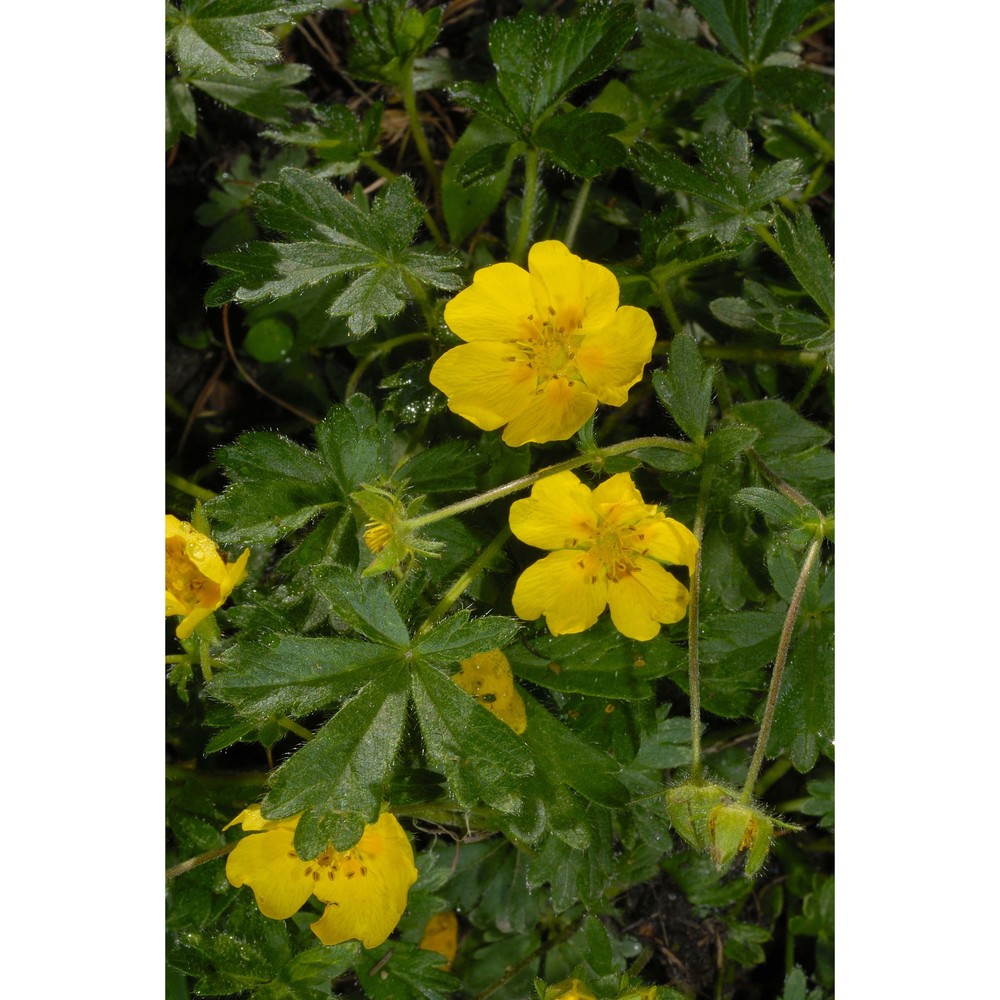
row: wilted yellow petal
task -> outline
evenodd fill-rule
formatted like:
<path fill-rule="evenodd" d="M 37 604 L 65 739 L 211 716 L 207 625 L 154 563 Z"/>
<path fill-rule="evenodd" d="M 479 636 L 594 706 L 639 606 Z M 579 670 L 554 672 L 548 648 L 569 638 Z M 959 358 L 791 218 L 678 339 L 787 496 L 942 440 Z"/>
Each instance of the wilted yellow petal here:
<path fill-rule="evenodd" d="M 513 676 L 508 659 L 499 648 L 476 654 L 461 662 L 461 671 L 452 677 L 456 684 L 482 704 L 485 708 L 519 734 L 524 732 L 527 726 L 527 719 L 524 701 L 515 689 Z"/>
<path fill-rule="evenodd" d="M 564 550 L 551 553 L 525 570 L 518 579 L 512 598 L 515 614 L 526 620 L 533 620 L 544 614 L 548 626 L 553 635 L 570 634 L 585 631 L 595 623 L 607 604 L 607 582 L 603 570 L 587 552 Z"/>
<path fill-rule="evenodd" d="M 450 970 L 457 952 L 458 942 L 458 922 L 456 914 L 452 911 L 445 911 L 431 916 L 423 932 L 419 945 L 421 949 L 436 952 L 444 957 L 446 961 L 444 965 L 445 971 Z"/>
<path fill-rule="evenodd" d="M 439 358 L 432 368 L 429 381 L 448 396 L 449 409 L 485 430 L 493 430 L 508 422 L 528 407 L 534 397 L 537 381 L 535 371 L 528 366 L 525 354 L 512 344 L 488 342 L 476 342 L 451 349 Z"/>
<path fill-rule="evenodd" d="M 591 501 L 591 491 L 572 472 L 566 471 L 542 479 L 533 486 L 530 497 L 513 503 L 509 515 L 510 527 L 515 536 L 527 544 L 546 549 L 574 548 L 591 540 L 596 528 L 597 516 Z"/>

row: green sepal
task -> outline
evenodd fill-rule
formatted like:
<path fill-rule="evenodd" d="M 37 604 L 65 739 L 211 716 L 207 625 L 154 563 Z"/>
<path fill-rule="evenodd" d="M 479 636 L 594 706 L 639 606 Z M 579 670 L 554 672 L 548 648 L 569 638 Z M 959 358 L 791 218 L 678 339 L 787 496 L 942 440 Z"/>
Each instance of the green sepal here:
<path fill-rule="evenodd" d="M 666 793 L 667 812 L 676 833 L 689 845 L 700 851 L 707 851 L 710 845 L 709 824 L 709 815 L 730 793 L 718 784 L 687 781 L 682 784 L 669 788 Z"/>

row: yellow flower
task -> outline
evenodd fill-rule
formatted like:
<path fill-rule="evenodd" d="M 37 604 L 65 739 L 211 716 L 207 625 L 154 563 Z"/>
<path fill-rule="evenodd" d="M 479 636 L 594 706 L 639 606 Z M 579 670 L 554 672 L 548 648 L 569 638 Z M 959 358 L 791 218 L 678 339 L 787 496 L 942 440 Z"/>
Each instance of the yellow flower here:
<path fill-rule="evenodd" d="M 250 550 L 246 549 L 234 564 L 226 564 L 212 539 L 172 515 L 165 515 L 166 551 L 166 615 L 185 615 L 176 630 L 177 638 L 187 639 L 200 622 L 221 606 L 244 577 Z"/>
<path fill-rule="evenodd" d="M 461 662 L 461 672 L 452 677 L 459 687 L 475 698 L 488 710 L 518 734 L 523 733 L 527 726 L 526 711 L 524 701 L 514 688 L 513 677 L 508 659 L 498 648 L 487 652 L 479 653 Z"/>
<path fill-rule="evenodd" d="M 595 1000 L 594 996 L 583 982 L 574 978 L 548 987 L 545 992 L 546 1000 L 567 1000 Z"/>
<path fill-rule="evenodd" d="M 687 566 L 692 573 L 698 544 L 690 530 L 676 520 L 667 517 L 654 505 L 646 504 L 627 473 L 615 474 L 592 491 L 570 472 L 561 472 L 536 482 L 530 497 L 511 504 L 510 525 L 514 535 L 528 544 L 553 551 L 520 574 L 512 599 L 516 614 L 529 621 L 543 615 L 553 635 L 581 632 L 593 626 L 608 605 L 617 631 L 633 639 L 650 640 L 658 634 L 662 623 L 678 622 L 685 615 L 689 597 L 687 588 L 661 566 L 660 562 Z"/>
<path fill-rule="evenodd" d="M 310 926 L 322 943 L 332 945 L 358 938 L 367 949 L 383 943 L 400 920 L 405 909 L 409 887 L 417 880 L 411 844 L 395 816 L 384 812 L 375 823 L 366 825 L 360 841 L 346 852 L 329 847 L 314 860 L 300 860 L 292 844 L 299 816 L 277 821 L 263 819 L 258 805 L 252 805 L 239 814 L 226 828 L 240 822 L 244 831 L 262 831 L 241 840 L 227 858 L 226 875 L 233 886 L 251 885 L 261 913 L 270 918 L 285 919 L 297 912 L 312 894 L 328 905 L 322 917 Z"/>
<path fill-rule="evenodd" d="M 456 914 L 452 911 L 445 911 L 433 915 L 429 920 L 423 932 L 419 945 L 420 949 L 437 952 L 447 960 L 443 967 L 446 971 L 450 971 L 457 952 L 458 942 L 458 922 Z"/>
<path fill-rule="evenodd" d="M 649 362 L 656 335 L 650 315 L 640 308 L 618 305 L 619 287 L 614 274 L 603 266 L 579 258 L 558 240 L 535 243 L 528 254 L 528 271 L 512 263 L 501 263 L 477 270 L 472 284 L 448 302 L 443 315 L 448 325 L 465 343 L 446 352 L 433 366 L 429 381 L 448 396 L 448 408 L 486 431 L 507 425 L 502 438 L 509 445 L 569 439 L 587 420 L 600 402 L 618 406 L 626 401 L 629 388 L 641 379 L 644 365 Z"/>

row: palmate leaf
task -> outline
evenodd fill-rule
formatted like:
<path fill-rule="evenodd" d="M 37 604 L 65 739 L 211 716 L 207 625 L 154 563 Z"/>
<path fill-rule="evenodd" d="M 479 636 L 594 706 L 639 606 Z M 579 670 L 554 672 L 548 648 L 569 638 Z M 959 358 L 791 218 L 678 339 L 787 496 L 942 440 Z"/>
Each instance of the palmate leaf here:
<path fill-rule="evenodd" d="M 261 66 L 252 77 L 221 73 L 208 77 L 192 77 L 189 83 L 219 102 L 251 116 L 269 123 L 283 123 L 289 120 L 291 110 L 308 106 L 310 101 L 304 92 L 293 88 L 311 75 L 309 67 L 299 64 Z"/>
<path fill-rule="evenodd" d="M 262 806 L 265 816 L 284 817 L 303 812 L 295 833 L 295 848 L 303 858 L 315 857 L 330 843 L 343 851 L 359 840 L 365 823 L 374 823 L 379 813 L 384 787 L 404 728 L 410 678 L 400 655 L 395 662 L 374 674 L 373 678 L 319 732 L 276 771 Z"/>
<path fill-rule="evenodd" d="M 345 404 L 334 406 L 326 418 L 315 429 L 318 451 L 311 451 L 277 434 L 252 431 L 241 436 L 234 444 L 219 449 L 216 455 L 230 482 L 223 493 L 205 504 L 206 512 L 216 525 L 215 537 L 224 544 L 272 543 L 328 511 L 339 516 L 350 502 L 350 494 L 363 483 L 389 477 L 389 429 L 377 419 L 369 399 L 357 393 Z"/>
<path fill-rule="evenodd" d="M 497 69 L 496 82 L 487 84 L 463 83 L 454 90 L 455 95 L 475 111 L 501 124 L 516 135 L 526 136 L 575 88 L 599 75 L 609 68 L 636 29 L 635 12 L 629 3 L 586 7 L 578 18 L 562 20 L 522 10 L 516 18 L 496 20 L 489 32 L 489 52 Z"/>
<path fill-rule="evenodd" d="M 692 6 L 701 14 L 719 44 L 717 50 L 700 46 L 695 40 L 697 33 L 686 19 L 651 11 L 641 12 L 642 47 L 624 56 L 625 65 L 634 71 L 633 81 L 638 91 L 659 100 L 666 91 L 699 91 L 716 84 L 722 84 L 702 107 L 702 115 L 719 110 L 735 125 L 746 128 L 756 107 L 792 107 L 797 110 L 818 111 L 830 104 L 831 88 L 822 76 L 800 65 L 792 47 L 794 32 L 818 4 L 817 0 L 763 0 L 753 5 L 753 15 L 745 0 L 692 0 Z"/>
<path fill-rule="evenodd" d="M 360 79 L 399 86 L 405 73 L 407 64 L 428 51 L 437 38 L 443 14 L 443 7 L 433 7 L 424 14 L 415 6 L 409 6 L 409 0 L 369 0 L 351 18 L 350 23 L 353 42 L 349 50 L 349 68 L 352 75 Z"/>
<path fill-rule="evenodd" d="M 394 940 L 365 951 L 355 968 L 355 974 L 366 996 L 373 1000 L 445 1000 L 455 995 L 462 985 L 454 976 L 444 970 L 442 957 L 436 952 L 425 950 L 410 942 Z"/>
<path fill-rule="evenodd" d="M 731 128 L 721 132 L 708 132 L 695 145 L 702 166 L 699 170 L 682 161 L 674 154 L 640 142 L 632 150 L 638 171 L 650 182 L 668 190 L 692 194 L 708 203 L 705 211 L 683 226 L 695 238 L 712 234 L 722 244 L 731 244 L 740 232 L 768 222 L 770 214 L 764 209 L 804 181 L 802 162 L 793 158 L 771 164 L 755 176 L 752 170 L 750 141 L 746 132 Z"/>
<path fill-rule="evenodd" d="M 409 248 L 423 215 L 423 207 L 415 197 L 412 183 L 405 175 L 390 182 L 369 208 L 341 195 L 329 182 L 292 167 L 282 170 L 277 181 L 260 183 L 254 195 L 259 222 L 288 238 L 288 243 L 252 243 L 239 250 L 213 256 L 208 261 L 228 272 L 208 290 L 205 299 L 207 305 L 220 305 L 227 301 L 255 303 L 328 282 L 337 275 L 354 276 L 329 308 L 330 315 L 347 315 L 348 329 L 357 336 L 371 331 L 379 320 L 397 315 L 411 295 L 410 282 L 449 291 L 461 287 L 462 279 L 453 273 L 460 264 L 457 258 Z"/>
<path fill-rule="evenodd" d="M 253 76 L 260 64 L 278 62 L 280 55 L 275 37 L 265 29 L 292 22 L 294 17 L 310 13 L 323 7 L 321 0 L 183 0 L 179 7 L 171 3 L 166 4 L 167 32 L 167 46 L 172 53 L 182 74 L 189 77 L 223 73 L 246 77 Z"/>

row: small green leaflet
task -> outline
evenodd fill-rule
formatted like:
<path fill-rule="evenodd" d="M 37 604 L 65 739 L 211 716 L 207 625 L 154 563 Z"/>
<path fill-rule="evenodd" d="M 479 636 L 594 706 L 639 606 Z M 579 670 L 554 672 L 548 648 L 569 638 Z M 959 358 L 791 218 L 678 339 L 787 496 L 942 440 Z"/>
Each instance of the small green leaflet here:
<path fill-rule="evenodd" d="M 167 30 L 167 45 L 183 75 L 190 77 L 222 73 L 248 77 L 253 76 L 260 64 L 279 62 L 280 54 L 275 37 L 265 29 L 292 22 L 294 17 L 310 13 L 322 7 L 320 0 L 184 0 L 180 8 L 169 2 L 166 6 Z"/>
<path fill-rule="evenodd" d="M 282 170 L 276 182 L 264 181 L 256 188 L 255 201 L 259 222 L 288 238 L 286 242 L 254 242 L 236 251 L 214 255 L 208 260 L 226 272 L 208 291 L 204 301 L 212 307 L 231 301 L 251 303 L 272 299 L 328 282 L 337 275 L 351 275 L 351 280 L 329 307 L 330 316 L 346 315 L 348 330 L 357 337 L 373 330 L 380 320 L 398 315 L 412 294 L 412 285 L 425 285 L 444 290 L 457 290 L 463 282 L 454 272 L 459 266 L 459 258 L 409 248 L 425 211 L 415 195 L 412 182 L 403 175 L 387 185 L 370 207 L 341 195 L 329 182 L 290 166 Z"/>

